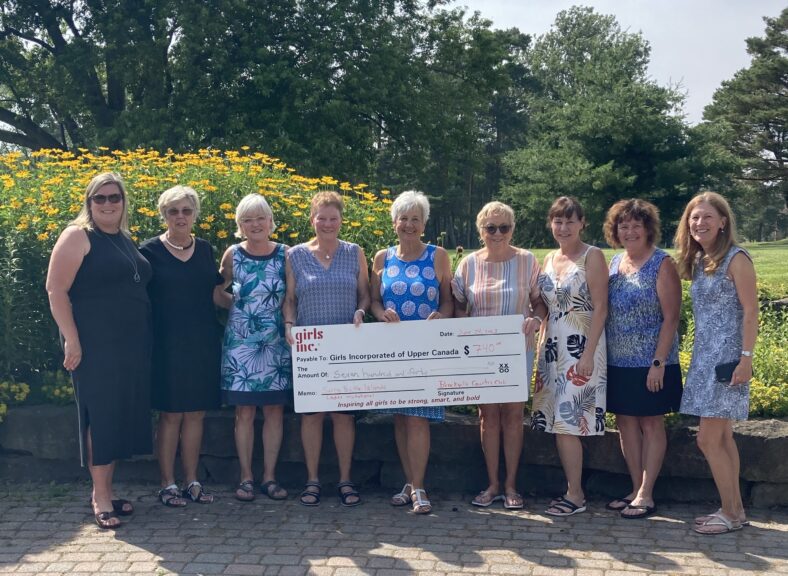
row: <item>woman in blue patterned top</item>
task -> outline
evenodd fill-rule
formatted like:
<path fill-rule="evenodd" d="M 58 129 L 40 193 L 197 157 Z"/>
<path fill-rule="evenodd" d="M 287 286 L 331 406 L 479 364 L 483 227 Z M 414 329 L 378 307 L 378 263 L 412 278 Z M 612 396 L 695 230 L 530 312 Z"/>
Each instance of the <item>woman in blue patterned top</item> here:
<path fill-rule="evenodd" d="M 285 340 L 282 307 L 285 295 L 285 246 L 271 241 L 269 237 L 275 228 L 272 211 L 264 197 L 258 194 L 249 194 L 241 200 L 236 210 L 237 236 L 244 241 L 228 248 L 222 258 L 220 272 L 224 279 L 223 289 L 232 284 L 233 298 L 224 337 L 221 388 L 223 403 L 235 406 L 235 439 L 241 474 L 235 497 L 241 501 L 252 501 L 255 496 L 251 465 L 254 441 L 254 423 L 257 407 L 261 405 L 264 417 L 262 432 L 264 470 L 260 488 L 263 494 L 274 500 L 286 499 L 287 493 L 276 481 L 274 472 L 283 437 L 283 406 L 292 393 L 292 372 L 290 350 Z"/>
<path fill-rule="evenodd" d="M 451 294 L 451 269 L 447 252 L 442 248 L 424 243 L 421 239 L 430 211 L 428 199 L 421 192 L 407 191 L 399 195 L 391 207 L 392 222 L 399 241 L 398 245 L 379 251 L 375 256 L 371 281 L 371 312 L 380 322 L 394 322 L 416 320 L 429 320 L 453 316 L 453 305 Z M 433 509 L 424 489 L 424 480 L 430 449 L 430 436 L 429 421 L 443 421 L 445 410 L 441 407 L 421 407 L 417 408 L 382 410 L 394 414 L 396 444 L 406 481 L 402 490 L 390 499 L 393 506 L 411 505 L 416 514 L 427 514 Z"/>
<path fill-rule="evenodd" d="M 345 324 L 361 325 L 369 305 L 369 284 L 368 267 L 362 247 L 339 239 L 344 204 L 341 196 L 335 192 L 319 192 L 311 200 L 310 220 L 315 232 L 315 238 L 289 249 L 287 261 L 287 294 L 284 307 L 286 336 L 290 345 L 294 343 L 291 331 L 292 325 L 303 326 Z M 342 506 L 354 506 L 361 503 L 360 496 L 350 478 L 355 432 L 354 415 L 349 413 L 333 412 L 331 416 L 340 475 L 337 487 Z M 301 433 L 308 478 L 299 502 L 306 506 L 316 506 L 320 503 L 321 489 L 318 473 L 325 413 L 302 414 Z"/>
<path fill-rule="evenodd" d="M 632 490 L 628 494 L 609 503 L 607 509 L 618 511 L 623 518 L 634 519 L 647 517 L 656 511 L 653 488 L 663 462 L 667 444 L 663 415 L 678 410 L 681 399 L 681 374 L 678 357 L 678 326 L 681 303 L 681 285 L 675 265 L 667 253 L 655 247 L 660 239 L 659 210 L 651 203 L 638 199 L 620 200 L 609 209 L 604 226 L 606 241 L 614 248 L 624 247 L 624 252 L 613 257 L 609 268 L 608 313 L 606 324 L 607 348 L 607 410 L 616 414 L 622 451 L 632 480 Z"/>
<path fill-rule="evenodd" d="M 683 278 L 692 280 L 691 292 L 695 327 L 693 350 L 680 409 L 681 413 L 700 416 L 697 442 L 708 462 L 717 488 L 720 494 L 722 507 L 716 512 L 696 519 L 695 531 L 705 534 L 719 534 L 741 529 L 746 522 L 739 484 L 739 456 L 732 429 L 732 420 L 746 420 L 749 412 L 749 382 L 752 377 L 752 357 L 758 329 L 758 307 L 755 269 L 748 253 L 737 245 L 734 216 L 726 200 L 715 192 L 705 192 L 693 198 L 686 207 L 677 229 L 675 241 L 679 273 Z M 724 375 L 726 364 L 730 373 Z M 715 374 L 720 366 L 720 375 Z"/>

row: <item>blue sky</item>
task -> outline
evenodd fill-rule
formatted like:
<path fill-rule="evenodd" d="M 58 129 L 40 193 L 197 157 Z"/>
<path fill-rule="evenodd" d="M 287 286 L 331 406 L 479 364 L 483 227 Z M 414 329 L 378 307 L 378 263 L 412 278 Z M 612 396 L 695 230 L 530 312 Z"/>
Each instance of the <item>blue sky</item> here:
<path fill-rule="evenodd" d="M 634 33 L 639 31 L 651 45 L 650 76 L 661 85 L 678 85 L 686 94 L 684 111 L 688 121 L 694 124 L 701 120 L 704 106 L 711 102 L 712 96 L 722 81 L 731 78 L 736 71 L 749 65 L 750 58 L 746 51 L 745 38 L 763 35 L 765 27 L 762 16 L 776 17 L 786 5 L 785 0 L 605 0 L 583 2 L 560 0 L 458 0 L 451 7 L 465 6 L 471 11 L 477 11 L 492 21 L 496 28 L 518 27 L 522 32 L 537 36 L 548 31 L 558 12 L 577 4 L 592 6 L 599 13 L 614 15 L 623 29 Z"/>

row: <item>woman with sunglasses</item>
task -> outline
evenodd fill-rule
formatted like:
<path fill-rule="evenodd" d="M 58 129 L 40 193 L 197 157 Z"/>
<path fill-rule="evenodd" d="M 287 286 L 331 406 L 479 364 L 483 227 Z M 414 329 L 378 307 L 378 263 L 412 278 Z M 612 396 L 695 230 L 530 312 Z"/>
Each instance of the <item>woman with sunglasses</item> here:
<path fill-rule="evenodd" d="M 151 265 L 138 251 L 129 237 L 127 198 L 123 182 L 118 174 L 102 173 L 93 178 L 87 187 L 82 210 L 57 239 L 51 256 L 46 284 L 52 314 L 59 328 L 65 356 L 63 365 L 72 375 L 78 412 L 81 460 L 89 469 L 93 486 L 91 500 L 95 520 L 101 529 L 114 529 L 122 525 L 118 517 L 133 514 L 131 502 L 116 498 L 113 488 L 115 461 L 151 452 L 150 397 L 151 317 L 147 286 L 151 278 Z"/>
<path fill-rule="evenodd" d="M 221 328 L 216 319 L 214 302 L 222 303 L 230 297 L 216 288 L 220 280 L 212 246 L 206 241 L 192 236 L 192 228 L 199 214 L 200 200 L 194 189 L 184 186 L 175 186 L 162 193 L 158 200 L 158 208 L 166 227 L 163 233 L 144 242 L 139 249 L 152 265 L 153 277 L 148 289 L 152 305 L 154 338 L 152 384 L 152 407 L 160 412 L 156 437 L 161 486 L 158 499 L 167 507 L 183 507 L 189 500 L 200 503 L 211 503 L 214 496 L 204 491 L 197 477 L 205 410 L 219 408 L 219 373 L 221 346 Z M 174 466 L 179 443 L 185 489 L 180 491 L 176 482 Z"/>
<path fill-rule="evenodd" d="M 514 213 L 512 208 L 500 202 L 489 202 L 477 214 L 476 223 L 483 245 L 481 249 L 463 258 L 456 270 L 452 286 L 455 303 L 455 317 L 471 317 L 519 314 L 524 316 L 523 331 L 526 336 L 529 355 L 533 357 L 534 337 L 545 317 L 546 309 L 538 288 L 539 264 L 531 252 L 511 245 L 514 228 Z M 508 509 L 520 509 L 524 506 L 522 495 L 517 491 L 516 475 L 523 447 L 523 416 L 525 401 L 525 397 L 521 401 L 480 405 L 479 412 L 482 445 L 488 477 L 488 486 L 473 499 L 472 505 L 486 508 L 498 500 Z M 506 473 L 502 491 L 499 479 L 499 457 L 502 439 Z"/>

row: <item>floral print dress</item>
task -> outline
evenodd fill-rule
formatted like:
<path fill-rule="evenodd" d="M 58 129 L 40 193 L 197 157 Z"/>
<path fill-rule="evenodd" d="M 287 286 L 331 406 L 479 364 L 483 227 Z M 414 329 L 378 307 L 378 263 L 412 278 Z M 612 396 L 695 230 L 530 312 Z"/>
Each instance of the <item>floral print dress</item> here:
<path fill-rule="evenodd" d="M 586 278 L 586 259 L 588 249 L 565 272 L 563 278 L 559 280 L 553 266 L 554 251 L 546 259 L 545 268 L 538 281 L 542 296 L 549 310 L 546 328 L 541 341 L 534 395 L 532 419 L 532 429 L 555 433 L 583 436 L 604 434 L 604 421 L 606 402 L 606 348 L 605 333 L 601 335 L 595 351 L 593 375 L 589 378 L 576 374 L 575 368 L 585 349 L 587 334 L 591 325 L 593 306 Z"/>
<path fill-rule="evenodd" d="M 285 245 L 277 244 L 272 253 L 266 256 L 255 256 L 248 253 L 239 245 L 233 246 L 233 277 L 232 281 L 233 303 L 230 309 L 223 344 L 222 373 L 222 398 L 224 403 L 230 405 L 267 405 L 284 403 L 292 396 L 292 370 L 290 349 L 285 340 L 282 305 L 285 295 Z"/>

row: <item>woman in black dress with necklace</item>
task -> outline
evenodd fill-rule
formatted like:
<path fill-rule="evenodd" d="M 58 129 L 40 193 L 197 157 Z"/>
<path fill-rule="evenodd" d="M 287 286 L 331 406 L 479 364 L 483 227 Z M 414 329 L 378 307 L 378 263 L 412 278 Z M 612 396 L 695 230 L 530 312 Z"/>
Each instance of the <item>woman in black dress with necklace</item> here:
<path fill-rule="evenodd" d="M 93 485 L 91 503 L 97 524 L 105 530 L 120 527 L 118 516 L 133 513 L 132 503 L 115 497 L 112 484 L 115 462 L 133 455 L 151 453 L 150 393 L 151 320 L 147 286 L 151 276 L 151 266 L 135 247 L 128 235 L 127 195 L 119 174 L 103 173 L 93 178 L 87 187 L 82 211 L 58 238 L 51 256 L 46 285 L 52 313 L 61 333 L 65 355 L 64 366 L 72 375 L 78 411 L 82 465 L 88 465 Z"/>
<path fill-rule="evenodd" d="M 153 309 L 154 341 L 152 383 L 152 406 L 160 411 L 157 433 L 157 448 L 161 480 L 160 501 L 168 507 L 184 507 L 188 500 L 200 503 L 211 503 L 214 496 L 204 491 L 197 477 L 205 410 L 218 408 L 220 403 L 219 380 L 222 329 L 216 318 L 214 302 L 229 307 L 230 296 L 217 287 L 221 282 L 211 245 L 204 240 L 193 237 L 191 233 L 200 208 L 199 197 L 193 189 L 185 186 L 176 186 L 162 193 L 158 201 L 158 207 L 167 228 L 165 232 L 143 243 L 139 251 L 151 262 L 154 277 L 148 287 Z M 179 441 L 185 487 L 181 492 L 175 480 L 174 464 Z"/>

